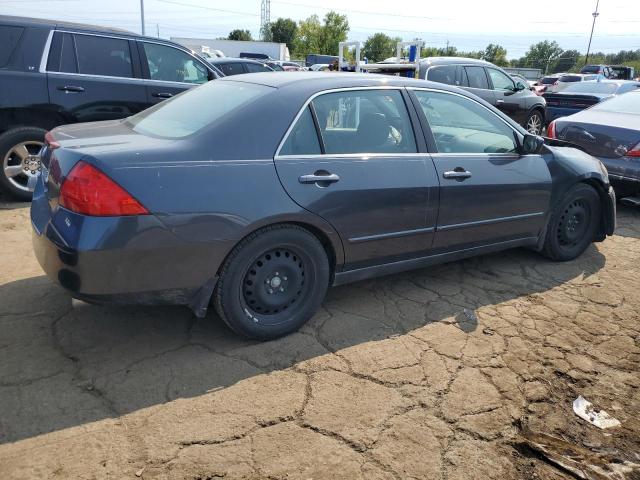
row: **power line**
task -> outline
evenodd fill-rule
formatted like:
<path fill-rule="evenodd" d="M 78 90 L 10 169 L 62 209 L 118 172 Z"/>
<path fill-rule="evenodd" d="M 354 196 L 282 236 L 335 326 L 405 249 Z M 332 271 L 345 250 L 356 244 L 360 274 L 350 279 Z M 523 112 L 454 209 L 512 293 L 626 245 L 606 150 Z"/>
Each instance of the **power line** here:
<path fill-rule="evenodd" d="M 156 0 L 162 3 L 173 4 L 181 6 L 185 6 L 207 10 L 228 13 L 232 13 L 238 15 L 242 15 L 255 17 L 259 17 L 261 15 L 254 13 L 244 12 L 231 10 L 208 7 L 200 5 L 185 3 L 172 0 Z"/>
<path fill-rule="evenodd" d="M 273 0 L 273 3 L 276 3 L 284 5 L 300 7 L 317 9 L 350 13 L 355 13 L 367 15 L 376 15 L 388 17 L 395 17 L 416 19 L 437 20 L 454 20 L 449 17 L 433 17 L 414 15 L 405 15 L 393 13 L 359 10 L 324 7 L 316 5 L 307 4 L 290 2 L 278 0 Z"/>

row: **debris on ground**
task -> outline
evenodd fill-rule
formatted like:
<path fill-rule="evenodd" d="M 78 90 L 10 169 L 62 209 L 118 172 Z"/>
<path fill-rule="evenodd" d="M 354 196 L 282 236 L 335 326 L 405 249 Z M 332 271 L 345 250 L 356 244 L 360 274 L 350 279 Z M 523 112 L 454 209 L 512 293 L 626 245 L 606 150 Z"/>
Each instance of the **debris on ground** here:
<path fill-rule="evenodd" d="M 580 395 L 573 403 L 573 410 L 577 416 L 602 429 L 611 428 L 620 426 L 620 422 L 603 410 L 597 410 L 593 405 Z"/>
<path fill-rule="evenodd" d="M 526 445 L 551 463 L 583 480 L 623 480 L 627 478 L 636 478 L 627 476 L 640 472 L 640 465 L 623 460 L 619 457 L 611 454 L 596 453 L 551 435 L 529 431 L 524 431 L 522 435 Z"/>

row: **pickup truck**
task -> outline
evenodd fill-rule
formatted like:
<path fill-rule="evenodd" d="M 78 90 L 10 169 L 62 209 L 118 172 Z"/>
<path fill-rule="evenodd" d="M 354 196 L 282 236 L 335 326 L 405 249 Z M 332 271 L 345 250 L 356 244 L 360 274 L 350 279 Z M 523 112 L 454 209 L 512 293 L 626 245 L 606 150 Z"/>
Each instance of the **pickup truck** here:
<path fill-rule="evenodd" d="M 28 188 L 28 179 L 40 170 L 39 152 L 47 131 L 58 125 L 124 118 L 194 86 L 224 75 L 194 52 L 180 45 L 161 39 L 141 36 L 124 30 L 22 17 L 0 16 L 0 130 L 0 189 L 20 200 L 30 200 L 31 194 Z"/>

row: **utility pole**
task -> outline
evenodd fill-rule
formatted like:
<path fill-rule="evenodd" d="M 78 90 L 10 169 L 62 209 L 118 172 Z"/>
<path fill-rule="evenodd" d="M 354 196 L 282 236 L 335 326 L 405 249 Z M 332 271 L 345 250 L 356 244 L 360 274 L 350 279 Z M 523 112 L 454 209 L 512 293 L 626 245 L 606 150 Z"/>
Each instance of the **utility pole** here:
<path fill-rule="evenodd" d="M 599 4 L 599 0 L 597 0 L 597 2 L 595 12 L 592 13 L 593 19 L 592 27 L 588 45 L 588 47 L 585 60 L 585 65 L 588 64 L 590 51 L 591 44 L 594 31 L 594 30 L 596 19 L 599 15 L 598 10 Z"/>
<path fill-rule="evenodd" d="M 160 38 L 159 24 L 158 23 L 156 24 L 157 38 Z"/>
<path fill-rule="evenodd" d="M 145 29 L 144 10 L 144 0 L 140 0 L 140 4 L 141 24 L 141 34 L 144 35 L 145 35 Z"/>
<path fill-rule="evenodd" d="M 449 43 L 450 43 L 448 39 L 447 38 L 446 45 L 446 56 L 450 55 L 449 54 Z"/>
<path fill-rule="evenodd" d="M 260 32 L 262 40 L 267 40 L 267 36 L 270 22 L 270 0 L 262 0 L 261 5 L 261 19 Z"/>

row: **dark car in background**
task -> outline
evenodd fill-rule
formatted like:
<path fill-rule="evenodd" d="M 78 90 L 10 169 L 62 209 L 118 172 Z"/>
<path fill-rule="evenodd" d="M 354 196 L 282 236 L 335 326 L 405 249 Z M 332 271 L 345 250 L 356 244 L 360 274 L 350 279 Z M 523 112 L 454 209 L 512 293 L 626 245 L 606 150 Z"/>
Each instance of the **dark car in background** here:
<path fill-rule="evenodd" d="M 0 189 L 19 199 L 28 200 L 32 196 L 27 187 L 28 181 L 40 168 L 39 151 L 43 144 L 46 131 L 63 124 L 118 119 L 129 116 L 191 87 L 219 77 L 219 73 L 202 58 L 193 52 L 175 43 L 155 38 L 143 37 L 130 32 L 87 25 L 17 17 L 0 16 L 0 162 Z"/>
<path fill-rule="evenodd" d="M 605 78 L 612 78 L 612 72 L 610 67 L 606 65 L 586 65 L 580 69 L 580 74 L 596 74 L 601 75 Z"/>
<path fill-rule="evenodd" d="M 615 229 L 615 199 L 604 167 L 598 160 L 578 149 L 548 146 L 485 101 L 461 89 L 435 82 L 370 74 L 277 72 L 241 75 L 217 80 L 126 119 L 60 127 L 51 131 L 43 155 L 44 172 L 37 176 L 31 212 L 36 257 L 48 275 L 78 298 L 93 302 L 185 304 L 203 317 L 211 301 L 221 318 L 236 332 L 256 339 L 274 338 L 296 330 L 315 314 L 330 286 L 516 247 L 530 247 L 557 261 L 573 260 L 594 241 L 601 241 Z"/>
<path fill-rule="evenodd" d="M 334 62 L 338 61 L 338 56 L 327 55 L 315 54 L 308 54 L 305 58 L 305 66 L 310 67 L 317 64 L 324 64 L 328 65 Z"/>
<path fill-rule="evenodd" d="M 549 137 L 567 141 L 579 146 L 592 155 L 600 159 L 606 167 L 618 198 L 640 195 L 640 89 L 610 99 L 575 114 L 557 119 L 549 125 L 548 132 Z"/>
<path fill-rule="evenodd" d="M 544 127 L 545 111 L 545 100 L 531 91 L 526 85 L 518 85 L 508 73 L 491 63 L 479 60 L 459 57 L 433 57 L 420 60 L 419 78 L 431 81 L 457 86 L 473 93 L 497 108 L 523 126 L 531 133 L 538 135 L 542 133 Z"/>
<path fill-rule="evenodd" d="M 248 73 L 273 72 L 274 68 L 271 67 L 263 62 L 247 58 L 242 58 L 224 57 L 222 58 L 212 58 L 208 59 L 209 63 L 216 67 L 219 70 L 226 76 L 230 76 Z"/>
<path fill-rule="evenodd" d="M 634 67 L 626 66 L 616 66 L 618 65 L 610 67 L 612 75 L 612 79 L 625 80 L 635 80 L 635 71 Z"/>
<path fill-rule="evenodd" d="M 640 88 L 640 82 L 628 81 L 602 80 L 604 81 L 588 81 L 576 83 L 572 83 L 561 91 L 556 93 L 545 93 L 542 97 L 546 99 L 547 105 L 547 122 L 550 122 L 560 117 L 571 115 L 616 95 L 620 95 Z"/>

